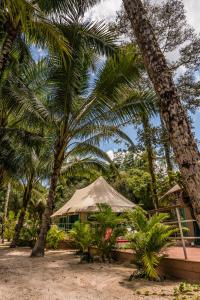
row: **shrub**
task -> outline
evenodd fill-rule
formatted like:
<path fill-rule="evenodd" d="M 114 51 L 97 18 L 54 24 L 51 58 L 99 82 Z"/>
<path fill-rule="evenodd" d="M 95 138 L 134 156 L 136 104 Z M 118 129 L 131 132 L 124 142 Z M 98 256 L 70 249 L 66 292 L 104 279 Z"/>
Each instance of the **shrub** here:
<path fill-rule="evenodd" d="M 100 253 L 101 257 L 104 262 L 105 258 L 110 258 L 110 254 L 116 244 L 116 238 L 124 234 L 124 227 L 122 226 L 123 218 L 112 211 L 112 209 L 109 205 L 105 204 L 99 204 L 98 206 L 100 212 L 93 214 L 91 217 L 94 229 L 94 244 L 98 249 Z"/>
<path fill-rule="evenodd" d="M 148 219 L 147 214 L 142 208 L 139 207 L 127 213 L 127 221 L 129 225 L 133 228 L 133 231 L 126 235 L 130 243 L 130 246 L 135 252 L 136 257 L 135 262 L 138 268 L 137 276 L 141 277 L 145 277 L 151 279 L 159 279 L 157 268 L 159 264 L 162 257 L 159 252 L 165 247 L 170 246 L 170 237 L 173 233 L 177 232 L 177 229 L 170 225 L 167 225 L 163 223 L 168 217 L 168 215 L 159 213 L 154 215 Z"/>
<path fill-rule="evenodd" d="M 19 246 L 28 246 L 33 247 L 38 236 L 39 228 L 40 224 L 39 220 L 31 218 L 31 217 L 30 213 L 27 212 L 25 216 L 24 223 L 24 224 L 21 230 L 20 235 Z"/>
<path fill-rule="evenodd" d="M 65 239 L 65 232 L 58 229 L 57 225 L 52 225 L 49 231 L 48 232 L 46 240 L 47 244 L 47 246 L 48 248 L 57 249 L 60 242 L 61 241 Z"/>
<path fill-rule="evenodd" d="M 92 233 L 90 225 L 87 223 L 80 223 L 80 221 L 76 221 L 73 225 L 72 229 L 69 231 L 69 235 L 75 242 L 80 251 L 84 253 L 88 252 L 88 249 L 92 242 Z"/>
<path fill-rule="evenodd" d="M 5 225 L 4 238 L 8 240 L 8 241 L 12 240 L 13 236 L 14 236 L 16 221 L 17 221 L 17 217 L 15 215 L 13 211 L 9 211 L 7 219 L 5 222 Z"/>

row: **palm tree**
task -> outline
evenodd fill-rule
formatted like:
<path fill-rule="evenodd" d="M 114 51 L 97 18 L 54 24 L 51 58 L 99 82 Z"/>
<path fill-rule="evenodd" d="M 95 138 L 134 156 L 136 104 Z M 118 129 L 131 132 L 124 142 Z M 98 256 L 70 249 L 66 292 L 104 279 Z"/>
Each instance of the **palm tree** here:
<path fill-rule="evenodd" d="M 122 110 L 119 101 L 116 103 L 119 93 L 118 89 L 120 84 L 128 82 L 125 75 L 132 77 L 139 73 L 139 64 L 135 55 L 126 55 L 121 53 L 121 58 L 114 56 L 103 69 L 102 66 L 97 73 L 97 77 L 91 87 L 89 72 L 94 62 L 95 57 L 94 53 L 111 54 L 115 48 L 113 41 L 106 29 L 102 24 L 77 22 L 76 14 L 72 19 L 64 18 L 65 25 L 63 31 L 71 46 L 73 59 L 68 61 L 64 68 L 61 66 L 53 67 L 51 71 L 50 81 L 54 83 L 48 105 L 52 119 L 52 127 L 55 133 L 54 156 L 54 160 L 46 209 L 44 213 L 39 237 L 32 252 L 32 256 L 43 256 L 46 236 L 49 227 L 50 217 L 53 212 L 56 186 L 61 170 L 63 162 L 67 160 L 69 156 L 77 157 L 84 155 L 101 156 L 104 160 L 109 158 L 98 147 L 100 142 L 114 136 L 132 141 L 118 128 L 120 115 L 121 122 L 127 120 L 128 109 L 128 105 Z M 136 111 L 142 107 L 141 103 L 137 97 L 138 102 L 132 104 L 132 110 Z M 115 108 L 111 109 L 112 103 L 115 103 Z M 135 65 L 129 63 L 135 61 Z M 122 59 L 126 58 L 126 62 Z"/>
<path fill-rule="evenodd" d="M 2 34 L 1 39 L 0 69 L 0 73 L 1 77 L 3 72 L 9 59 L 12 48 L 16 40 L 23 35 L 27 42 L 31 43 L 35 45 L 43 48 L 47 48 L 52 54 L 56 53 L 60 53 L 63 59 L 65 54 L 69 55 L 70 50 L 69 49 L 67 41 L 62 34 L 56 25 L 56 22 L 46 13 L 42 9 L 47 2 L 43 1 L 11 0 L 1 0 L 0 11 L 1 21 L 0 25 Z M 59 9 L 59 0 L 54 2 L 55 5 L 57 3 Z M 53 2 L 50 0 L 49 4 Z M 50 5 L 48 5 L 48 6 L 50 10 Z"/>
<path fill-rule="evenodd" d="M 82 170 L 87 171 L 87 168 L 98 167 L 103 168 L 103 159 L 111 163 L 109 156 L 98 147 L 99 143 L 104 140 L 108 140 L 109 138 L 114 136 L 125 139 L 130 143 L 130 139 L 120 130 L 113 126 L 105 124 L 97 124 L 101 121 L 97 114 L 95 117 L 95 107 L 86 104 L 91 104 L 91 102 L 84 103 L 85 99 L 80 107 L 80 101 L 77 106 L 79 106 L 77 112 L 75 108 L 72 112 L 61 140 L 59 136 L 59 142 L 62 141 L 62 143 L 56 143 L 54 147 L 54 160 L 47 203 L 43 217 L 39 238 L 32 252 L 32 256 L 39 256 L 44 255 L 45 240 L 43 235 L 47 233 L 49 227 L 50 217 L 53 212 L 56 187 L 60 175 L 65 173 L 70 174 Z M 58 127 L 62 129 L 62 123 L 60 123 Z M 82 113 L 84 110 L 84 116 Z M 96 159 L 97 157 L 100 161 Z"/>
<path fill-rule="evenodd" d="M 143 138 L 147 154 L 148 163 L 148 167 L 151 178 L 151 189 L 152 197 L 155 208 L 159 207 L 158 206 L 158 200 L 157 189 L 155 169 L 153 145 L 152 144 L 152 134 L 151 130 L 150 121 L 149 122 L 150 117 L 155 116 L 157 111 L 157 98 L 154 92 L 149 90 L 141 89 L 139 81 L 129 81 L 129 85 L 124 85 L 119 95 L 118 96 L 123 99 L 123 103 L 129 103 L 133 100 L 137 98 L 141 100 L 143 99 L 149 106 L 149 110 L 142 110 L 138 113 L 138 117 L 136 121 L 135 116 L 131 123 L 134 124 L 137 122 L 142 123 L 143 129 Z M 129 51 L 132 49 L 128 47 Z"/>
<path fill-rule="evenodd" d="M 31 195 L 35 194 L 41 198 L 41 196 L 37 189 L 38 184 L 44 180 L 48 180 L 50 176 L 53 162 L 53 153 L 51 147 L 51 137 L 48 141 L 48 136 L 46 135 L 47 143 L 40 145 L 40 149 L 29 148 L 25 149 L 18 149 L 18 152 L 20 152 L 20 170 L 18 170 L 18 176 L 20 181 L 23 181 L 24 189 L 22 204 L 19 215 L 17 223 L 15 227 L 15 231 L 13 239 L 10 246 L 12 248 L 16 247 L 19 243 L 20 233 L 23 226 L 26 212 L 32 200 L 32 207 L 34 203 Z M 76 148 L 76 157 L 79 156 L 79 159 L 74 159 L 74 154 L 71 148 L 68 154 L 68 156 L 66 151 L 66 159 L 63 163 L 60 173 L 62 176 L 66 173 L 73 175 L 82 172 L 87 172 L 88 168 L 98 169 L 103 170 L 106 166 L 103 160 L 110 161 L 108 156 L 104 152 L 99 149 L 96 149 L 96 157 L 90 157 L 85 155 L 94 154 L 93 149 L 83 149 L 80 147 L 74 147 L 74 151 Z"/>
<path fill-rule="evenodd" d="M 24 51 L 14 48 L 12 54 L 12 59 L 5 70 L 4 74 L 1 78 L 0 85 L 1 83 L 0 96 L 1 100 L 0 105 L 0 172 L 0 183 L 1 185 L 7 174 L 9 176 L 17 172 L 20 166 L 20 162 L 18 157 L 17 146 L 22 145 L 31 146 L 42 141 L 42 128 L 48 117 L 42 105 L 38 99 L 42 96 L 44 88 L 44 81 L 46 70 L 46 63 L 44 60 L 37 63 L 34 62 L 28 53 L 24 53 Z"/>
<path fill-rule="evenodd" d="M 0 111 L 0 174 L 1 172 L 0 185 L 6 178 L 16 177 L 25 173 L 26 175 L 26 181 L 23 198 L 23 206 L 20 213 L 18 223 L 16 227 L 14 239 L 12 243 L 13 248 L 18 242 L 20 231 L 23 225 L 24 218 L 28 204 L 31 198 L 32 191 L 35 183 L 36 170 L 34 169 L 33 158 L 37 156 L 33 154 L 33 146 L 38 148 L 41 143 L 43 134 L 41 128 L 44 127 L 44 122 L 47 117 L 43 112 L 42 106 L 38 99 L 43 92 L 46 68 L 46 64 L 45 60 L 35 63 L 32 59 L 25 45 L 19 39 L 11 53 L 11 59 L 5 69 L 4 75 L 1 78 L 1 85 L 0 96 L 1 94 Z M 21 171 L 24 166 L 25 170 Z M 26 166 L 29 166 L 28 171 Z"/>
<path fill-rule="evenodd" d="M 148 72 L 150 78 L 153 84 L 159 100 L 159 106 L 161 114 L 166 126 L 177 163 L 178 163 L 186 190 L 190 198 L 191 204 L 193 208 L 196 219 L 200 226 L 200 169 L 199 160 L 200 158 L 198 148 L 192 132 L 189 119 L 183 107 L 177 90 L 173 81 L 172 75 L 169 69 L 165 58 L 160 48 L 156 39 L 151 25 L 141 0 L 123 0 L 124 5 L 133 28 L 136 38 L 138 44 L 143 57 L 145 66 Z"/>
<path fill-rule="evenodd" d="M 25 148 L 18 149 L 20 157 L 20 170 L 18 170 L 18 175 L 20 179 L 24 181 L 24 190 L 22 204 L 19 215 L 17 223 L 15 227 L 15 231 L 13 239 L 10 246 L 12 248 L 16 247 L 19 243 L 20 233 L 23 226 L 24 220 L 27 210 L 29 204 L 32 196 L 33 190 L 41 180 L 45 179 L 49 176 L 51 165 L 52 160 L 48 149 L 43 145 L 42 149 L 36 151 L 32 148 L 25 149 Z"/>

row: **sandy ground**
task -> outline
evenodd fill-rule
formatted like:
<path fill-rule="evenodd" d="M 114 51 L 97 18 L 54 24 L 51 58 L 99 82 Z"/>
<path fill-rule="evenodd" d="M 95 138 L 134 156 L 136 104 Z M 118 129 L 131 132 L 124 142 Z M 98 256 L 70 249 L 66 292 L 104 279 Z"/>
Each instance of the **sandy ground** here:
<path fill-rule="evenodd" d="M 102 264 L 98 263 L 88 264 L 79 264 L 79 258 L 71 251 L 62 250 L 56 251 L 47 251 L 45 258 L 30 258 L 30 249 L 10 249 L 0 248 L 0 300 L 34 300 L 90 300 L 137 299 L 174 299 L 173 295 L 173 288 L 179 284 L 177 282 L 167 281 L 160 283 L 150 282 L 142 280 L 134 280 L 129 283 L 128 278 L 132 271 L 132 267 L 125 265 L 117 264 Z M 149 296 L 143 296 L 148 293 L 152 294 Z"/>

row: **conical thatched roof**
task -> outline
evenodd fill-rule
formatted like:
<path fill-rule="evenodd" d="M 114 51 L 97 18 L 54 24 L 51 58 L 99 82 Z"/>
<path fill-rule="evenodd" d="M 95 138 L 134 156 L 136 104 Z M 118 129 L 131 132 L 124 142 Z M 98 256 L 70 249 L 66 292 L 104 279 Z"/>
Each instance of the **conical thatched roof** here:
<path fill-rule="evenodd" d="M 162 199 L 170 195 L 181 191 L 182 190 L 180 186 L 177 184 L 173 187 L 163 195 L 160 199 Z"/>
<path fill-rule="evenodd" d="M 122 212 L 128 209 L 135 207 L 136 205 L 127 199 L 119 193 L 112 187 L 107 183 L 103 177 L 99 177 L 96 181 L 86 187 L 82 189 L 77 190 L 69 201 L 62 207 L 56 212 L 51 216 L 53 217 L 60 216 L 70 214 L 84 212 L 93 212 L 98 211 L 98 203 L 106 203 L 111 206 L 114 212 Z"/>

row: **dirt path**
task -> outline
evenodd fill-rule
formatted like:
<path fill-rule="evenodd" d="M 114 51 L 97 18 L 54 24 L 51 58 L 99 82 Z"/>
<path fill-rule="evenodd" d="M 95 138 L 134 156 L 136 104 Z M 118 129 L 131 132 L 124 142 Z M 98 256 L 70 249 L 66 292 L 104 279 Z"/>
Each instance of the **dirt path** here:
<path fill-rule="evenodd" d="M 0 249 L 0 299 L 3 300 L 61 300 L 90 300 L 139 299 L 173 299 L 173 297 L 166 297 L 165 294 L 172 292 L 177 283 L 169 281 L 162 283 L 155 283 L 140 280 L 129 282 L 127 280 L 132 271 L 130 267 L 117 264 L 80 264 L 78 259 L 73 252 L 63 250 L 55 251 L 47 251 L 45 258 L 30 258 L 30 249 Z M 138 295 L 138 293 L 149 293 L 156 292 L 158 295 L 150 296 L 146 296 Z"/>

